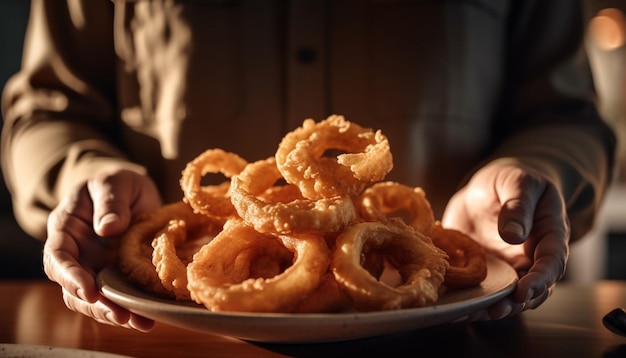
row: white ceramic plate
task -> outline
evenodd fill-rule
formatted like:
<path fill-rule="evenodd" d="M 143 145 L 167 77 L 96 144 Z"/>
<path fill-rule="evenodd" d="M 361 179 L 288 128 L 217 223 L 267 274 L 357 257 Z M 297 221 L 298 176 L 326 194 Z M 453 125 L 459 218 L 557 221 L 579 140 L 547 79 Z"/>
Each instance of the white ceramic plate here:
<path fill-rule="evenodd" d="M 113 266 L 106 268 L 99 273 L 97 281 L 104 296 L 123 307 L 143 316 L 178 327 L 213 334 L 260 342 L 305 343 L 343 341 L 384 335 L 409 331 L 450 322 L 487 307 L 513 291 L 517 281 L 516 271 L 506 263 L 493 257 L 489 257 L 487 277 L 480 286 L 472 288 L 448 292 L 441 296 L 437 305 L 421 308 L 376 312 L 359 313 L 305 314 L 275 314 L 212 312 L 199 305 L 172 301 L 145 292 L 133 285 Z"/>
<path fill-rule="evenodd" d="M 48 346 L 21 344 L 0 344 L 0 357 L 24 357 L 61 358 L 129 358 L 131 357 L 109 353 L 86 350 L 68 348 Z"/>

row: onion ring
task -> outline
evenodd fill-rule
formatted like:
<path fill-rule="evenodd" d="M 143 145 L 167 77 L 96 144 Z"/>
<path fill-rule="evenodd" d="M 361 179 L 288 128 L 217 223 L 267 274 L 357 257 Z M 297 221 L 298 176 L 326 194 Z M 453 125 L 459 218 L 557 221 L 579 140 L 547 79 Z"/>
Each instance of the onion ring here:
<path fill-rule="evenodd" d="M 183 200 L 189 204 L 195 211 L 206 215 L 226 217 L 234 214 L 234 209 L 230 200 L 227 195 L 230 184 L 230 180 L 217 185 L 202 186 L 201 181 L 204 176 L 209 173 L 221 173 L 229 179 L 244 169 L 248 162 L 236 154 L 219 149 L 208 149 L 202 153 L 186 165 L 182 172 L 180 182 L 180 186 L 184 194 Z"/>
<path fill-rule="evenodd" d="M 271 202 L 263 197 L 263 193 L 271 189 L 275 182 L 282 177 L 276 166 L 275 157 L 251 163 L 239 174 L 232 177 L 230 193 L 231 201 L 240 217 L 259 232 L 266 233 L 270 232 L 286 234 L 296 231 L 313 231 L 336 232 L 342 229 L 356 218 L 356 211 L 352 199 L 346 196 L 336 196 L 317 200 L 297 199 L 287 202 Z"/>
<path fill-rule="evenodd" d="M 369 184 L 382 180 L 393 168 L 393 161 L 387 138 L 379 131 L 375 132 L 345 120 L 342 116 L 333 115 L 318 123 L 312 119 L 308 119 L 303 122 L 302 126 L 284 136 L 275 154 L 277 165 L 279 170 L 287 182 L 298 186 L 304 197 L 313 200 L 323 198 L 350 195 L 357 195 Z M 325 152 L 332 149 L 340 150 L 348 152 L 335 157 L 324 157 Z"/>
<path fill-rule="evenodd" d="M 301 299 L 311 294 L 319 285 L 328 269 L 330 258 L 328 248 L 322 236 L 311 234 L 301 234 L 296 237 L 283 235 L 277 236 L 259 233 L 238 219 L 232 219 L 227 222 L 222 232 L 210 243 L 204 246 L 194 257 L 188 268 L 189 289 L 193 300 L 204 305 L 211 311 L 278 312 L 292 312 Z M 284 262 L 284 254 L 274 254 L 276 243 L 292 252 L 292 262 L 281 272 L 269 278 L 250 276 L 250 265 L 257 256 L 278 256 L 279 261 Z"/>
<path fill-rule="evenodd" d="M 166 289 L 174 294 L 176 300 L 182 301 L 190 299 L 189 292 L 187 288 L 187 280 L 186 265 L 178 256 L 176 246 L 182 245 L 186 240 L 186 224 L 184 220 L 170 220 L 166 227 L 152 242 L 153 251 L 152 258 L 152 262 L 163 285 Z"/>
<path fill-rule="evenodd" d="M 157 294 L 168 297 L 176 296 L 171 289 L 165 286 L 153 262 L 153 241 L 157 236 L 166 234 L 170 221 L 184 221 L 187 227 L 200 228 L 187 235 L 187 245 L 200 245 L 209 240 L 221 230 L 224 221 L 197 214 L 185 203 L 181 201 L 164 206 L 154 212 L 140 216 L 135 220 L 121 237 L 119 251 L 119 268 L 131 281 L 135 282 L 146 289 Z M 164 274 L 171 268 L 169 263 L 159 269 Z M 191 257 L 188 253 L 184 256 Z M 167 257 L 172 257 L 166 254 Z"/>
<path fill-rule="evenodd" d="M 356 309 L 361 311 L 388 310 L 426 306 L 437 301 L 440 287 L 444 280 L 444 275 L 449 265 L 446 254 L 435 246 L 417 236 L 415 231 L 403 225 L 392 225 L 375 222 L 366 222 L 352 225 L 337 237 L 337 247 L 333 253 L 331 268 L 337 280 L 350 296 Z M 371 249 L 380 251 L 391 265 L 397 269 L 402 281 L 398 286 L 392 287 L 378 280 L 369 273 L 361 264 L 361 256 L 366 245 Z"/>
<path fill-rule="evenodd" d="M 198 219 L 194 214 L 193 218 L 175 219 L 170 220 L 166 226 L 152 241 L 153 252 L 152 257 L 152 262 L 163 285 L 166 289 L 174 294 L 176 300 L 185 301 L 191 300 L 187 285 L 187 273 L 186 268 L 195 253 L 221 231 L 224 222 L 203 217 Z"/>
<path fill-rule="evenodd" d="M 446 288 L 473 286 L 482 281 L 486 273 L 486 257 L 479 244 L 459 233 L 443 230 L 436 221 L 423 189 L 383 180 L 393 167 L 393 160 L 387 137 L 379 130 L 375 131 L 347 121 L 341 116 L 333 115 L 319 122 L 307 118 L 298 128 L 284 136 L 273 157 L 249 163 L 235 154 L 219 149 L 208 149 L 188 163 L 181 173 L 182 200 L 138 219 L 123 236 L 120 245 L 120 269 L 133 281 L 155 293 L 181 301 L 188 300 L 201 304 L 211 311 L 258 312 L 293 312 L 297 313 L 390 310 L 425 306 L 435 303 Z M 209 173 L 221 174 L 227 179 L 212 186 L 205 176 Z"/>
<path fill-rule="evenodd" d="M 404 214 L 403 210 L 407 212 L 408 216 L 404 221 L 419 232 L 425 235 L 429 235 L 435 225 L 434 213 L 423 189 L 419 187 L 413 188 L 403 184 L 388 181 L 374 184 L 368 188 L 361 194 L 359 204 L 360 213 L 362 217 L 369 221 L 377 221 L 384 222 L 388 221 L 388 216 L 397 213 Z"/>
<path fill-rule="evenodd" d="M 293 313 L 328 313 L 345 311 L 350 308 L 352 304 L 350 298 L 337 281 L 333 273 L 329 271 L 324 275 L 318 288 L 298 304 Z"/>
<path fill-rule="evenodd" d="M 487 262 L 485 249 L 477 242 L 467 235 L 457 230 L 445 228 L 438 222 L 430 236 L 434 244 L 446 252 L 449 257 L 450 266 L 445 275 L 444 285 L 451 288 L 461 288 L 479 285 L 487 277 Z"/>

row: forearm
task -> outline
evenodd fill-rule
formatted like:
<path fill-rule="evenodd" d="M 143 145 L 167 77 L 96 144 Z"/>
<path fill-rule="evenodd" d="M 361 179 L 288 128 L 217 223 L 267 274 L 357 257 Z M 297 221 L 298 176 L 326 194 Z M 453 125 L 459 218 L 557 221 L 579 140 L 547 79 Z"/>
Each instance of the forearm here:
<path fill-rule="evenodd" d="M 90 176 L 115 166 L 144 170 L 125 161 L 123 153 L 110 140 L 115 134 L 114 87 L 113 65 L 114 61 L 110 19 L 104 12 L 113 10 L 109 1 L 98 0 L 84 3 L 33 1 L 24 48 L 22 69 L 5 85 L 2 100 L 3 119 L 2 148 L 1 152 L 3 171 L 7 185 L 12 194 L 16 217 L 28 233 L 37 238 L 45 238 L 45 224 L 48 213 L 70 189 Z M 85 22 L 76 22 L 81 17 Z"/>
<path fill-rule="evenodd" d="M 45 224 L 49 213 L 57 204 L 61 198 L 90 177 L 115 170 L 127 169 L 142 173 L 146 172 L 143 168 L 127 161 L 121 152 L 87 127 L 83 127 L 63 121 L 36 121 L 32 124 L 32 118 L 28 130 L 5 130 L 5 139 L 2 153 L 3 171 L 7 185 L 11 193 L 16 217 L 24 229 L 31 235 L 40 239 L 45 238 Z"/>
<path fill-rule="evenodd" d="M 591 227 L 612 175 L 615 146 L 614 134 L 597 112 L 594 102 L 596 98 L 592 78 L 583 45 L 584 26 L 581 5 L 570 1 L 531 1 L 518 3 L 525 9 L 512 28 L 508 59 L 509 80 L 505 90 L 506 96 L 493 128 L 499 141 L 490 159 L 501 158 L 520 162 L 539 171 L 557 186 L 564 198 L 572 229 L 571 238 L 575 240 L 583 236 Z"/>

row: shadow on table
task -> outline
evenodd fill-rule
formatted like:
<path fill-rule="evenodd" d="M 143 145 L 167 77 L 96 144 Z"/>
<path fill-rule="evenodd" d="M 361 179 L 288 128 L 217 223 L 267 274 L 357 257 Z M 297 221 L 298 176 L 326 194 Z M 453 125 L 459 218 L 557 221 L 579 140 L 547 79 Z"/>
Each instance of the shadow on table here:
<path fill-rule="evenodd" d="M 463 324 L 448 324 L 405 333 L 354 341 L 317 344 L 281 344 L 253 343 L 260 347 L 288 356 L 301 357 L 321 357 L 385 356 L 453 357 L 453 356 L 506 357 L 512 358 L 529 356 L 523 333 L 525 329 L 519 318 L 511 318 L 503 320 L 485 323 Z"/>
<path fill-rule="evenodd" d="M 617 358 L 626 357 L 626 345 L 621 344 L 623 345 L 619 345 L 608 351 L 601 357 L 605 358 Z"/>

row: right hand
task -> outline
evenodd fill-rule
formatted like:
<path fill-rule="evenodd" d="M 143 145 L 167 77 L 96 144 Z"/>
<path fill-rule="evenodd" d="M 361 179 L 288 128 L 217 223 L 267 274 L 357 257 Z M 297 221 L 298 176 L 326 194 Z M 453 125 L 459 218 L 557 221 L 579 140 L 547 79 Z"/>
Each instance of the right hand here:
<path fill-rule="evenodd" d="M 525 310 L 536 308 L 545 302 L 551 294 L 555 285 L 564 275 L 569 252 L 570 227 L 563 195 L 556 186 L 544 175 L 530 166 L 517 162 L 495 160 L 477 171 L 465 187 L 461 188 L 451 199 L 446 208 L 442 221 L 442 225 L 465 232 L 483 245 L 486 250 L 508 262 L 518 273 L 519 279 L 513 293 L 483 311 L 476 312 L 467 320 L 501 319 Z"/>
<path fill-rule="evenodd" d="M 105 298 L 99 291 L 95 281 L 96 273 L 117 258 L 118 236 L 127 229 L 134 216 L 160 208 L 162 204 L 157 188 L 153 181 L 146 176 L 126 170 L 105 174 L 90 179 L 75 191 L 65 196 L 51 213 L 48 219 L 48 236 L 44 246 L 43 255 L 44 270 L 47 276 L 62 287 L 64 301 L 67 307 L 103 323 L 146 331 L 152 330 L 154 321 L 130 312 Z"/>

